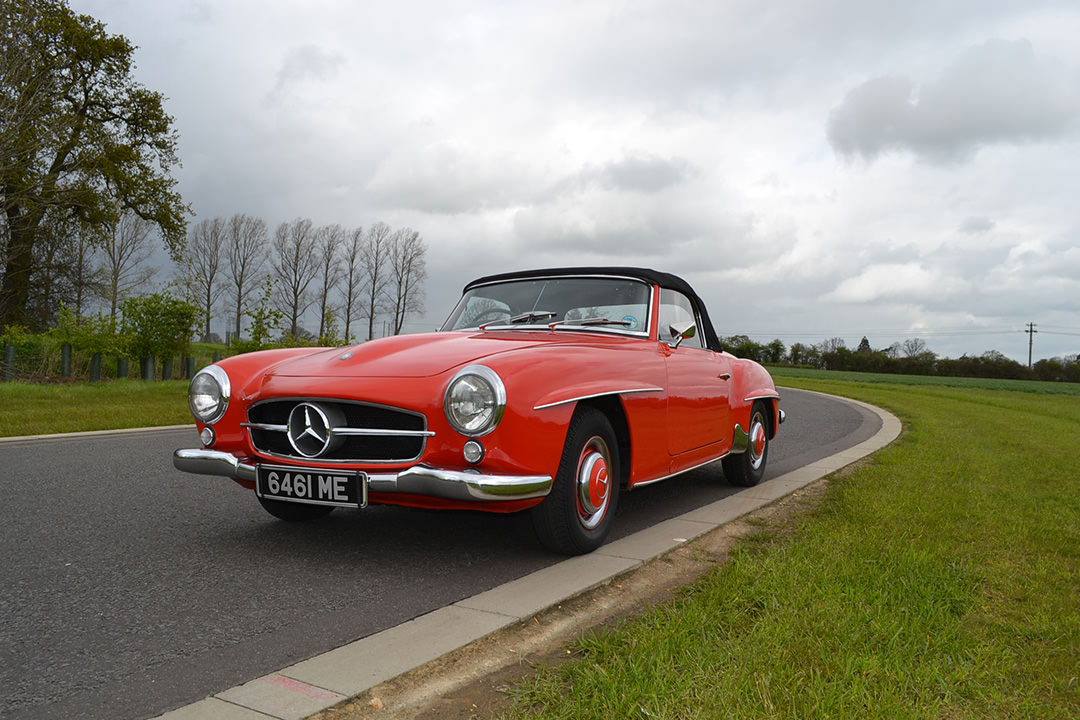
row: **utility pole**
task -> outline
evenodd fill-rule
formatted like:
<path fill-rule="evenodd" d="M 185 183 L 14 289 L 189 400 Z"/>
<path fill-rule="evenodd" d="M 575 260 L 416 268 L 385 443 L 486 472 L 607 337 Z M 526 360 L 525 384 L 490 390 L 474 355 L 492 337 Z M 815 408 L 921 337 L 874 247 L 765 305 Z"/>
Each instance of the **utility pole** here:
<path fill-rule="evenodd" d="M 1032 364 L 1033 335 L 1038 332 L 1035 328 L 1036 324 L 1030 321 L 1026 330 L 1023 331 L 1029 334 L 1029 355 L 1028 366 L 1031 370 Z"/>

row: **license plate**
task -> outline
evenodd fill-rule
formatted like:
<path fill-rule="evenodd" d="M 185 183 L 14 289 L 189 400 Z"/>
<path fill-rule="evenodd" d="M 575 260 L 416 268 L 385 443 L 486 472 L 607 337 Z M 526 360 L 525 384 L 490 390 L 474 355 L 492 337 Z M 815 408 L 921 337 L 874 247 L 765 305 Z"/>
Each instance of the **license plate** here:
<path fill-rule="evenodd" d="M 260 497 L 298 503 L 362 508 L 367 506 L 367 475 L 359 471 L 341 471 L 258 465 L 256 475 L 256 493 Z"/>

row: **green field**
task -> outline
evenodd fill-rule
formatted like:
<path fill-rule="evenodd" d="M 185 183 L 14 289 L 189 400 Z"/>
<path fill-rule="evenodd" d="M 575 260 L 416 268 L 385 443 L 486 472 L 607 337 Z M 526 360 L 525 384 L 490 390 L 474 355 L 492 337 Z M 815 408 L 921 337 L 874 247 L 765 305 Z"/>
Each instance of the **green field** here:
<path fill-rule="evenodd" d="M 763 525 L 724 562 L 676 599 L 614 628 L 587 633 L 572 646 L 574 661 L 538 672 L 512 689 L 516 705 L 507 718 L 1080 718 L 1080 598 L 1080 397 L 1047 393 L 1041 383 L 1018 384 L 1010 390 L 986 389 L 995 383 L 963 381 L 956 386 L 856 377 L 854 382 L 819 372 L 812 376 L 777 373 L 780 384 L 853 397 L 889 409 L 904 421 L 905 434 L 856 470 L 833 479 L 822 505 L 780 526 Z"/>
<path fill-rule="evenodd" d="M 183 424 L 194 424 L 187 403 L 187 381 L 178 380 L 151 382 L 121 380 L 101 383 L 55 384 L 0 383 L 0 437 Z"/>

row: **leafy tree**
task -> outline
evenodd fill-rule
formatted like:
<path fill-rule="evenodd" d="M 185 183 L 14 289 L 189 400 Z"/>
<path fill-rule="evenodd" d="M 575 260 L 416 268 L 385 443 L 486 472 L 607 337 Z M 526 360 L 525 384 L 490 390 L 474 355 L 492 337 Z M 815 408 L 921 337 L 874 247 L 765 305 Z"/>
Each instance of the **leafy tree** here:
<path fill-rule="evenodd" d="M 115 226 L 124 212 L 129 210 L 157 226 L 168 249 L 177 257 L 185 234 L 187 208 L 183 205 L 169 169 L 177 163 L 177 136 L 160 94 L 146 89 L 132 79 L 134 46 L 122 35 L 110 35 L 99 20 L 72 12 L 65 0 L 0 0 L 0 151 L 0 212 L 3 216 L 0 241 L 5 262 L 0 287 L 0 325 L 25 323 L 35 249 L 43 239 L 42 228 L 48 213 L 100 230 Z"/>
<path fill-rule="evenodd" d="M 122 322 L 121 327 L 128 340 L 130 353 L 136 358 L 159 357 L 170 357 L 182 354 L 187 350 L 192 332 L 199 314 L 199 308 L 163 293 L 152 293 L 126 298 L 121 305 Z"/>
<path fill-rule="evenodd" d="M 251 321 L 249 327 L 250 339 L 234 342 L 232 348 L 237 354 L 269 348 L 273 346 L 272 338 L 284 315 L 272 306 L 273 286 L 272 276 L 267 275 L 263 285 L 263 292 L 257 305 L 245 312 Z"/>

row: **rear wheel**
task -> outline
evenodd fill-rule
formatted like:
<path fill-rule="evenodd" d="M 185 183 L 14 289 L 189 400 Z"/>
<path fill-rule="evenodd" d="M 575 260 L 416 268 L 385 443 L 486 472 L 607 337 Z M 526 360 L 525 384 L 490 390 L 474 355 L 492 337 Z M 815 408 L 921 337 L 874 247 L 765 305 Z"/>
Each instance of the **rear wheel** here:
<path fill-rule="evenodd" d="M 531 511 L 535 530 L 543 545 L 556 552 L 571 555 L 588 553 L 601 546 L 609 533 L 618 501 L 619 463 L 616 437 L 608 418 L 598 410 L 585 407 L 576 412 L 569 427 L 560 465 L 550 495 Z"/>
<path fill-rule="evenodd" d="M 759 401 L 752 406 L 748 433 L 749 443 L 747 450 L 742 453 L 729 455 L 722 460 L 723 472 L 728 481 L 734 484 L 747 487 L 757 485 L 764 476 L 768 453 L 769 440 L 765 404 Z"/>
<path fill-rule="evenodd" d="M 326 516 L 336 508 L 332 506 L 327 506 L 287 502 L 259 497 L 258 499 L 263 508 L 270 514 L 279 519 L 291 522 L 306 522 L 316 520 Z"/>

